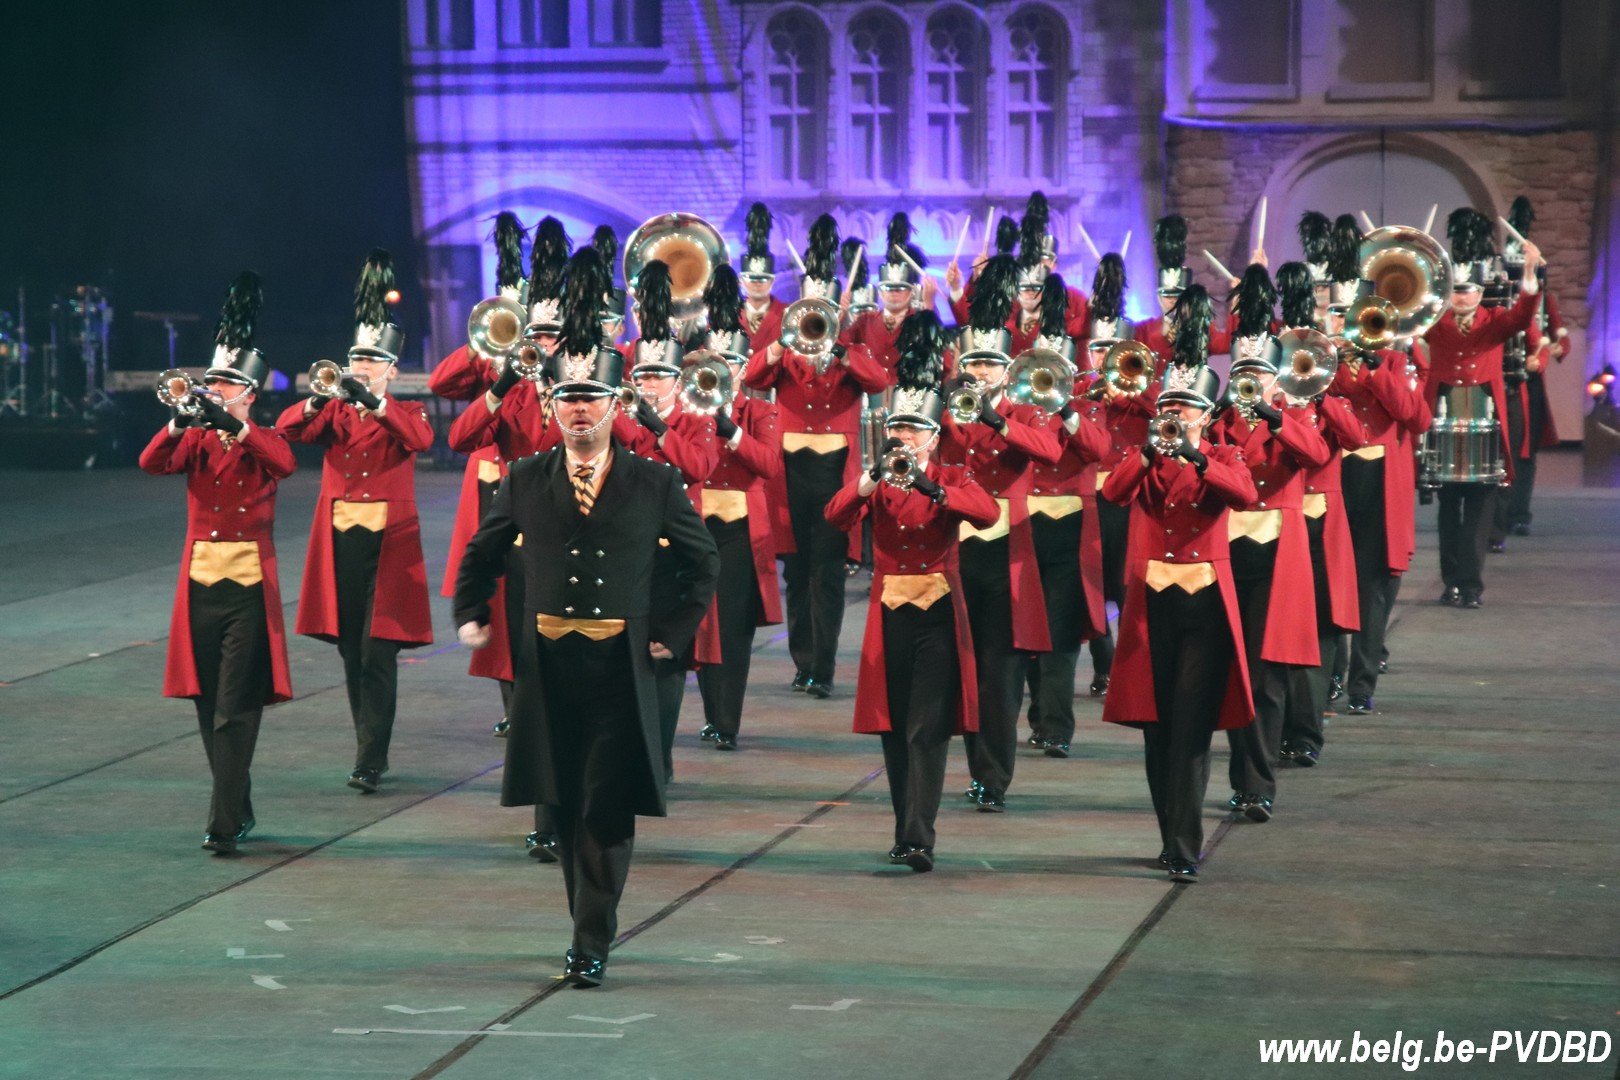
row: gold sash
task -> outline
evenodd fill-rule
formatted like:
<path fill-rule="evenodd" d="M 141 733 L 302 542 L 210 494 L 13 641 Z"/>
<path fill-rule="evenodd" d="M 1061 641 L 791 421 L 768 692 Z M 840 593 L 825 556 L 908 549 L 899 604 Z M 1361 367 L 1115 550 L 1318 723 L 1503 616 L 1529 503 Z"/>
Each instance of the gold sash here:
<path fill-rule="evenodd" d="M 704 518 L 715 518 L 725 523 L 735 522 L 748 517 L 747 494 L 743 491 L 705 488 L 701 494 L 702 514 Z"/>
<path fill-rule="evenodd" d="M 1230 542 L 1244 537 L 1262 544 L 1275 542 L 1279 538 L 1282 527 L 1282 512 L 1279 508 L 1254 511 L 1230 511 L 1229 516 L 1228 538 Z"/>
<path fill-rule="evenodd" d="M 1382 459 L 1386 452 L 1386 446 L 1379 444 L 1374 444 L 1361 447 L 1353 450 L 1349 449 L 1341 450 L 1341 457 L 1356 457 L 1366 460 L 1375 460 Z"/>
<path fill-rule="evenodd" d="M 1026 498 L 1030 515 L 1043 515 L 1055 520 L 1063 518 L 1082 511 L 1084 506 L 1082 497 L 1073 495 L 1031 495 Z"/>
<path fill-rule="evenodd" d="M 1109 471 L 1098 471 L 1096 479 L 1096 489 L 1099 493 L 1101 491 L 1107 478 L 1111 475 L 1111 470 Z"/>
<path fill-rule="evenodd" d="M 907 604 L 926 610 L 950 592 L 949 584 L 942 573 L 913 575 L 885 575 L 880 602 L 891 610 Z"/>
<path fill-rule="evenodd" d="M 817 454 L 828 454 L 847 449 L 848 441 L 846 435 L 834 433 L 809 433 L 785 432 L 782 436 L 783 451 L 789 453 L 805 449 Z"/>
<path fill-rule="evenodd" d="M 1179 586 L 1189 594 L 1194 594 L 1215 583 L 1217 578 L 1213 564 L 1208 562 L 1188 563 L 1172 563 L 1159 560 L 1149 560 L 1145 580 L 1147 585 L 1157 593 L 1173 585 Z"/>
<path fill-rule="evenodd" d="M 1312 519 L 1324 517 L 1328 508 L 1327 494 L 1319 493 L 1306 493 L 1303 498 L 1303 503 L 1302 507 L 1304 516 Z"/>
<path fill-rule="evenodd" d="M 983 529 L 976 528 L 967 521 L 963 521 L 960 526 L 959 538 L 963 541 L 970 540 L 992 541 L 1008 535 L 1010 531 L 1010 501 L 1004 498 L 996 498 L 999 509 L 998 521 Z"/>
<path fill-rule="evenodd" d="M 594 641 L 606 640 L 623 632 L 626 624 L 624 619 L 583 619 L 537 614 L 537 631 L 549 640 L 557 640 L 571 632 L 580 634 Z"/>
<path fill-rule="evenodd" d="M 498 483 L 502 478 L 499 463 L 491 460 L 479 459 L 477 470 L 477 480 L 481 483 Z"/>
<path fill-rule="evenodd" d="M 211 586 L 224 579 L 232 580 L 244 586 L 253 586 L 263 581 L 263 575 L 257 541 L 200 541 L 193 541 L 188 575 L 189 579 L 205 586 Z"/>
<path fill-rule="evenodd" d="M 371 502 L 350 502 L 342 500 L 335 500 L 332 507 L 333 527 L 341 532 L 357 526 L 374 532 L 383 532 L 386 526 L 388 505 L 387 501 Z"/>

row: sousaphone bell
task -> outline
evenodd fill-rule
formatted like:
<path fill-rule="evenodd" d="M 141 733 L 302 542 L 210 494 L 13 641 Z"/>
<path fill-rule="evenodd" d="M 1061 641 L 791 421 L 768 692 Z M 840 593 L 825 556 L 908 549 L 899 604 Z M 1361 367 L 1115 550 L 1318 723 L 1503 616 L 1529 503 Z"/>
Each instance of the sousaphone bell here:
<path fill-rule="evenodd" d="M 1443 316 L 1448 307 L 1452 273 L 1450 257 L 1435 239 L 1418 229 L 1405 226 L 1383 226 L 1364 235 L 1358 251 L 1360 278 L 1372 281 L 1374 294 L 1393 304 L 1396 312 L 1395 338 L 1409 339 L 1422 335 Z"/>
<path fill-rule="evenodd" d="M 646 265 L 654 260 L 664 262 L 669 268 L 671 284 L 671 319 L 677 322 L 697 317 L 704 311 L 703 294 L 716 267 L 730 261 L 724 238 L 710 223 L 695 214 L 675 212 L 656 216 L 637 227 L 625 242 L 622 264 L 625 283 L 632 295 Z"/>

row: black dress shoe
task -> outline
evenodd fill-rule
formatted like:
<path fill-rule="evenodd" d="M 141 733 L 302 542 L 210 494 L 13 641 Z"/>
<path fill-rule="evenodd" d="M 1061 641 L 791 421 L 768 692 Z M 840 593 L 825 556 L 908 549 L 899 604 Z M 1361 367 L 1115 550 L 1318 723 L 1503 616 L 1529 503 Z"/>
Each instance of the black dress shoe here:
<path fill-rule="evenodd" d="M 492 730 L 492 736 L 496 738 L 504 738 L 508 737 L 510 726 L 510 720 L 504 717 L 503 720 L 493 725 Z"/>
<path fill-rule="evenodd" d="M 1283 762 L 1298 767 L 1311 767 L 1317 764 L 1319 757 L 1319 751 L 1305 748 L 1283 747 L 1280 751 L 1280 756 Z"/>
<path fill-rule="evenodd" d="M 236 854 L 237 846 L 235 838 L 207 833 L 200 847 L 217 855 L 224 856 Z"/>
<path fill-rule="evenodd" d="M 1461 599 L 1461 593 L 1459 587 L 1451 586 L 1445 588 L 1440 596 L 1438 601 L 1441 605 L 1450 606 L 1459 606 Z"/>
<path fill-rule="evenodd" d="M 555 837 L 549 834 L 543 836 L 537 832 L 532 832 L 525 837 L 525 843 L 529 856 L 542 863 L 557 863 L 559 859 L 557 852 L 557 843 Z"/>
<path fill-rule="evenodd" d="M 795 692 L 804 692 L 810 681 L 810 676 L 808 672 L 802 671 L 798 671 L 791 683 L 791 689 Z"/>
<path fill-rule="evenodd" d="M 1507 549 L 1505 539 L 1492 539 L 1489 543 L 1489 551 L 1492 553 L 1505 553 Z"/>
<path fill-rule="evenodd" d="M 576 953 L 571 949 L 566 953 L 563 980 L 579 989 L 599 987 L 604 979 L 604 962 L 599 959 Z"/>
<path fill-rule="evenodd" d="M 909 846 L 902 844 L 896 844 L 889 851 L 887 857 L 890 863 L 896 865 L 903 865 Z"/>
<path fill-rule="evenodd" d="M 1511 533 L 1516 536 L 1527 537 L 1531 535 L 1531 528 L 1529 523 L 1525 522 L 1520 522 L 1511 526 Z"/>
<path fill-rule="evenodd" d="M 1354 715 L 1369 714 L 1373 712 L 1373 698 L 1369 695 L 1352 695 L 1349 700 L 1348 713 Z"/>
<path fill-rule="evenodd" d="M 705 724 L 700 733 L 700 741 L 715 741 L 719 735 L 718 729 L 712 724 Z"/>
<path fill-rule="evenodd" d="M 931 849 L 918 846 L 912 846 L 907 849 L 902 861 L 915 872 L 922 873 L 931 871 L 935 866 Z"/>
<path fill-rule="evenodd" d="M 1474 589 L 1469 589 L 1462 592 L 1461 597 L 1460 606 L 1465 609 L 1479 609 L 1482 605 L 1482 594 L 1480 590 Z"/>
<path fill-rule="evenodd" d="M 1256 823 L 1264 823 L 1269 821 L 1272 816 L 1272 799 L 1252 794 L 1242 811 L 1245 817 Z"/>
<path fill-rule="evenodd" d="M 978 781 L 974 780 L 970 784 L 969 788 L 964 792 L 964 796 L 968 801 L 977 803 L 984 792 L 984 788 Z"/>
<path fill-rule="evenodd" d="M 1171 859 L 1167 867 L 1169 879 L 1174 883 L 1183 884 L 1195 883 L 1198 876 L 1198 865 L 1190 860 L 1178 859 Z"/>
<path fill-rule="evenodd" d="M 834 687 L 830 680 L 826 681 L 809 678 L 803 690 L 808 696 L 819 699 L 825 699 L 831 696 Z"/>
<path fill-rule="evenodd" d="M 346 785 L 366 794 L 375 793 L 380 787 L 380 774 L 377 770 L 357 769 L 350 774 Z"/>
<path fill-rule="evenodd" d="M 1344 686 L 1343 679 L 1337 675 L 1333 675 L 1330 679 L 1330 689 L 1328 697 L 1329 702 L 1336 701 L 1343 696 L 1344 690 Z"/>
<path fill-rule="evenodd" d="M 1096 675 L 1091 682 L 1089 686 L 1089 694 L 1093 697 L 1101 697 L 1106 696 L 1110 682 L 1110 675 Z"/>
<path fill-rule="evenodd" d="M 1032 733 L 1026 741 L 1026 745 L 1032 748 L 1039 749 L 1044 749 L 1048 744 L 1048 740 L 1036 734 Z"/>
<path fill-rule="evenodd" d="M 1161 868 L 1168 869 L 1171 861 L 1168 850 L 1161 850 L 1157 858 L 1157 865 Z"/>
<path fill-rule="evenodd" d="M 246 838 L 256 825 L 255 819 L 250 817 L 241 823 L 235 836 L 235 840 L 240 841 Z"/>
<path fill-rule="evenodd" d="M 1378 661 L 1378 670 L 1379 674 L 1387 674 L 1389 670 L 1389 663 L 1387 657 Z"/>
<path fill-rule="evenodd" d="M 1053 758 L 1069 758 L 1070 744 L 1066 742 L 1048 742 L 1044 749 L 1045 756 Z"/>
<path fill-rule="evenodd" d="M 737 751 L 737 738 L 735 735 L 723 734 L 718 734 L 715 739 L 715 747 L 717 751 Z"/>
<path fill-rule="evenodd" d="M 986 790 L 981 793 L 977 800 L 977 808 L 980 812 L 991 813 L 1001 813 L 1005 811 L 1005 802 L 1004 797 L 991 794 Z"/>

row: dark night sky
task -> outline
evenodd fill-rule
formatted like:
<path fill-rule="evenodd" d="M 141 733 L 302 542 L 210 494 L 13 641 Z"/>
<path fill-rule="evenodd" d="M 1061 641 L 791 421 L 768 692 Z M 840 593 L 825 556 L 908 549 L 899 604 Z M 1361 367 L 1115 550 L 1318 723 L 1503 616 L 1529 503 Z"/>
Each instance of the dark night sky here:
<path fill-rule="evenodd" d="M 113 364 L 121 368 L 164 366 L 162 328 L 132 319 L 134 310 L 193 311 L 204 318 L 181 334 L 181 363 L 204 363 L 224 289 L 238 269 L 258 270 L 267 294 L 258 343 L 275 367 L 290 372 L 345 349 L 352 324 L 352 288 L 366 253 L 374 245 L 392 249 L 404 284 L 411 277 L 410 208 L 406 172 L 398 0 L 211 0 L 68 1 L 14 6 L 0 34 L 0 309 L 13 309 L 18 285 L 27 285 L 35 340 L 44 334 L 43 310 L 50 297 L 83 282 L 103 285 L 115 306 Z M 407 289 L 399 320 L 412 332 L 412 291 Z"/>

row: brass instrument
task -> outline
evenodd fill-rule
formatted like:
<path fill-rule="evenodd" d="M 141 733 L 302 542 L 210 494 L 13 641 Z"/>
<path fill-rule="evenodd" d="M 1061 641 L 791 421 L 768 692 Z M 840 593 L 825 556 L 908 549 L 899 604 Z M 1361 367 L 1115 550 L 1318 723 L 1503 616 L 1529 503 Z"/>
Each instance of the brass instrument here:
<path fill-rule="evenodd" d="M 195 417 L 201 415 L 200 397 L 209 395 L 202 382 L 180 369 L 169 369 L 159 375 L 156 388 L 157 397 L 165 405 L 175 409 L 183 415 Z"/>
<path fill-rule="evenodd" d="M 1260 378 L 1250 371 L 1241 371 L 1233 374 L 1228 387 L 1227 398 L 1245 419 L 1253 421 L 1255 406 L 1261 399 L 1262 389 Z"/>
<path fill-rule="evenodd" d="M 977 422 L 980 418 L 984 396 L 977 382 L 961 386 L 951 391 L 945 402 L 945 409 L 957 424 L 967 424 Z"/>
<path fill-rule="evenodd" d="M 1007 397 L 1017 404 L 1034 406 L 1049 414 L 1057 414 L 1069 401 L 1074 394 L 1075 369 L 1069 361 L 1056 351 L 1038 347 L 1027 350 L 1016 358 L 1008 368 L 1005 381 Z"/>
<path fill-rule="evenodd" d="M 1157 356 L 1146 344 L 1132 340 L 1123 340 L 1110 347 L 1103 359 L 1098 387 L 1111 386 L 1116 392 L 1128 396 L 1137 395 L 1145 391 L 1152 382 L 1157 364 Z"/>
<path fill-rule="evenodd" d="M 525 341 L 504 353 L 491 358 L 498 377 L 506 366 L 510 365 L 522 379 L 537 383 L 543 382 L 545 376 L 546 356 L 535 344 Z"/>
<path fill-rule="evenodd" d="M 1451 260 L 1441 245 L 1425 232 L 1407 226 L 1384 226 L 1367 233 L 1363 238 L 1358 253 L 1360 276 L 1373 282 L 1374 294 L 1395 306 L 1394 338 L 1420 337 L 1442 317 L 1448 306 L 1448 296 L 1452 278 Z"/>
<path fill-rule="evenodd" d="M 625 243 L 622 265 L 626 286 L 633 294 L 644 267 L 654 260 L 664 262 L 670 270 L 672 302 L 671 319 L 676 322 L 693 319 L 704 311 L 703 294 L 716 267 L 730 261 L 724 238 L 710 223 L 695 214 L 676 212 L 655 216 L 636 228 Z"/>
<path fill-rule="evenodd" d="M 487 361 L 496 361 L 504 357 L 520 342 L 527 317 L 525 309 L 514 300 L 504 297 L 492 297 L 476 304 L 469 315 L 467 334 L 469 351 Z"/>
<path fill-rule="evenodd" d="M 308 378 L 311 394 L 343 401 L 351 400 L 349 393 L 342 385 L 342 381 L 347 378 L 353 378 L 369 389 L 370 381 L 368 377 L 343 367 L 328 359 L 316 360 L 310 369 Z"/>
<path fill-rule="evenodd" d="M 911 448 L 901 445 L 886 452 L 881 459 L 881 480 L 903 490 L 909 490 L 923 470 L 919 467 L 916 454 Z"/>
<path fill-rule="evenodd" d="M 680 400 L 685 410 L 701 415 L 714 415 L 730 408 L 734 395 L 730 368 L 722 361 L 716 358 L 689 365 L 684 369 L 680 381 Z"/>
<path fill-rule="evenodd" d="M 1338 357 L 1330 339 L 1319 331 L 1307 328 L 1295 328 L 1286 331 L 1278 337 L 1281 356 L 1277 386 L 1293 403 L 1302 403 L 1326 391 L 1333 379 L 1338 365 Z"/>
<path fill-rule="evenodd" d="M 1395 341 L 1399 314 L 1394 304 L 1378 295 L 1369 295 L 1356 300 L 1347 311 L 1345 319 L 1344 338 L 1356 349 L 1370 352 L 1390 347 Z"/>
<path fill-rule="evenodd" d="M 825 373 L 832 360 L 831 349 L 836 342 L 839 319 L 838 308 L 831 301 L 817 297 L 806 297 L 789 305 L 783 313 L 781 339 L 784 348 L 809 358 L 813 363 L 818 374 Z"/>
<path fill-rule="evenodd" d="M 1176 412 L 1160 412 L 1150 425 L 1150 442 L 1156 453 L 1165 456 L 1173 456 L 1187 440 L 1187 425 Z"/>
<path fill-rule="evenodd" d="M 861 414 L 860 441 L 862 468 L 868 470 L 879 462 L 886 435 L 886 421 L 894 390 L 890 388 L 882 392 L 866 395 L 866 405 Z"/>
<path fill-rule="evenodd" d="M 616 399 L 621 409 L 627 413 L 633 413 L 637 408 L 641 400 L 640 392 L 632 385 L 621 385 L 615 392 Z"/>

